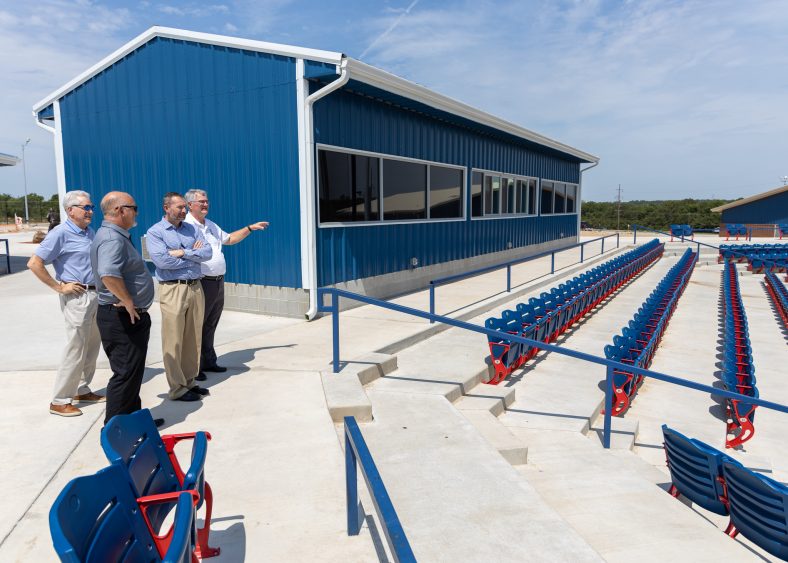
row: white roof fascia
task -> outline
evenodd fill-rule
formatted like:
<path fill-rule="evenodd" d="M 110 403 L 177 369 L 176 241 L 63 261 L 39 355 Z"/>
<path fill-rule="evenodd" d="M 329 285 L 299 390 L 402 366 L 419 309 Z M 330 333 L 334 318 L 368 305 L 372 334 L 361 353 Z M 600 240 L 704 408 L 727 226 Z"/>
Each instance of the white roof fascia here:
<path fill-rule="evenodd" d="M 260 52 L 295 58 L 300 58 L 337 65 L 341 63 L 343 55 L 339 53 L 252 40 L 164 27 L 154 26 L 142 33 L 96 64 L 34 105 L 32 111 L 36 114 L 47 107 L 54 101 L 62 97 L 135 50 L 155 37 L 161 37 Z"/>
<path fill-rule="evenodd" d="M 425 104 L 435 108 L 508 133 L 516 136 L 576 157 L 588 162 L 598 163 L 600 158 L 511 123 L 414 83 L 357 60 L 348 58 L 348 68 L 351 78 L 362 82 Z"/>
<path fill-rule="evenodd" d="M 0 153 L 0 166 L 13 166 L 21 162 L 21 159 L 15 156 L 6 154 L 4 153 Z"/>
<path fill-rule="evenodd" d="M 783 186 L 751 196 L 737 200 L 733 202 L 710 209 L 711 212 L 719 212 L 755 201 L 779 194 L 788 190 L 788 186 Z"/>

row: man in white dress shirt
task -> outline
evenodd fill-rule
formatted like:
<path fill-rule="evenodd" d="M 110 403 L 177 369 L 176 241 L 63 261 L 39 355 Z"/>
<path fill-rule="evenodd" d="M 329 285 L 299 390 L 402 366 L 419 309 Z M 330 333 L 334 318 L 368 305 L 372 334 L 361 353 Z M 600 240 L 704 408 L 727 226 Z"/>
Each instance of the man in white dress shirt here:
<path fill-rule="evenodd" d="M 227 368 L 218 364 L 214 344 L 214 336 L 224 307 L 224 277 L 226 270 L 226 262 L 222 250 L 222 245 L 233 245 L 245 239 L 254 231 L 266 229 L 270 223 L 263 221 L 250 224 L 229 234 L 224 231 L 215 223 L 207 218 L 209 203 L 207 192 L 199 189 L 191 189 L 184 194 L 190 210 L 185 220 L 200 230 L 213 251 L 211 259 L 201 263 L 201 272 L 203 276 L 201 280 L 205 301 L 205 309 L 202 336 L 199 381 L 207 380 L 205 372 L 225 372 Z"/>

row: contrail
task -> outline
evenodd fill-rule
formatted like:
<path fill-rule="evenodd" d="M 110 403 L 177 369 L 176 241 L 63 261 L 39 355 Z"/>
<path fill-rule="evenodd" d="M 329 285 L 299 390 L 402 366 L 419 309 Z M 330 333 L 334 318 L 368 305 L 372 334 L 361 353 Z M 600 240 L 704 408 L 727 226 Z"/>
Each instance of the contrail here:
<path fill-rule="evenodd" d="M 363 51 L 359 57 L 359 60 L 363 59 L 368 52 L 376 45 L 393 31 L 399 24 L 403 18 L 409 14 L 419 1 L 420 0 L 414 0 L 403 13 L 379 36 Z"/>

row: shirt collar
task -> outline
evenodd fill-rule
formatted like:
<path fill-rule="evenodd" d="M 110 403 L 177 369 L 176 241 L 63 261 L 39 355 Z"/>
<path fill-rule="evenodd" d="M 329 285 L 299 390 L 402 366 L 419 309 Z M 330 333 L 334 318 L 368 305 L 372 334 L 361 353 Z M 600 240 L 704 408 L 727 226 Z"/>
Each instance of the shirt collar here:
<path fill-rule="evenodd" d="M 119 226 L 114 223 L 104 220 L 102 223 L 102 227 L 106 227 L 119 233 L 129 239 L 130 239 L 130 233 L 126 230 Z"/>
<path fill-rule="evenodd" d="M 176 231 L 183 227 L 183 226 L 186 221 L 186 219 L 183 220 L 179 226 L 180 227 L 176 227 L 173 225 L 163 216 L 161 222 L 160 222 L 162 225 L 164 229 L 169 229 L 176 230 Z M 189 214 L 187 212 L 187 219 Z"/>
<path fill-rule="evenodd" d="M 65 222 L 66 227 L 74 233 L 76 234 L 87 235 L 88 231 L 87 226 L 85 229 L 81 229 L 70 220 L 68 217 Z"/>

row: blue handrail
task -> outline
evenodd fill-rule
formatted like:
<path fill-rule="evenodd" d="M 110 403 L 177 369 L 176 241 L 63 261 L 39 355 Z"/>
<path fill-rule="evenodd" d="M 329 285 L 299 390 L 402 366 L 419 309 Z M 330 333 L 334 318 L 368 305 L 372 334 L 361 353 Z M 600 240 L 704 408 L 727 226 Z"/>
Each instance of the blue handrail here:
<path fill-rule="evenodd" d="M 511 266 L 541 258 L 547 256 L 551 256 L 551 274 L 555 274 L 555 254 L 580 247 L 580 263 L 584 262 L 584 248 L 586 244 L 592 243 L 601 240 L 601 250 L 600 255 L 605 253 L 605 239 L 616 236 L 616 248 L 619 248 L 620 238 L 619 232 L 614 234 L 607 235 L 561 248 L 518 259 L 489 266 L 461 273 L 434 279 L 429 282 L 429 301 L 430 313 L 435 314 L 435 289 L 437 286 L 444 285 L 497 270 L 505 267 L 507 270 L 507 286 L 506 291 L 511 293 Z M 430 321 L 431 325 L 435 321 Z"/>
<path fill-rule="evenodd" d="M 318 288 L 319 311 L 332 313 L 333 358 L 332 363 L 334 373 L 338 373 L 340 368 L 339 301 L 341 297 L 433 321 L 512 342 L 516 342 L 607 367 L 605 391 L 605 406 L 603 444 L 605 448 L 610 448 L 611 419 L 614 370 L 618 369 L 704 392 L 716 396 L 739 400 L 788 414 L 788 406 L 716 388 L 673 376 L 581 352 L 568 348 L 506 333 L 452 318 L 435 314 L 336 288 Z M 326 306 L 323 298 L 326 294 L 331 296 L 331 306 Z"/>
<path fill-rule="evenodd" d="M 358 535 L 361 527 L 361 519 L 358 508 L 357 467 L 360 466 L 376 511 L 380 520 L 392 555 L 396 562 L 416 562 L 415 557 L 374 461 L 354 417 L 344 417 L 345 451 L 347 516 L 348 535 Z"/>
<path fill-rule="evenodd" d="M 669 233 L 637 225 L 633 225 L 633 243 L 637 245 L 637 236 L 638 230 L 645 231 L 666 236 L 674 236 Z M 694 241 L 690 241 L 690 244 L 695 244 L 698 248 L 698 255 L 700 255 L 700 246 L 703 246 L 715 249 L 720 252 L 720 247 L 712 244 L 701 242 L 696 240 Z M 749 258 L 747 253 L 735 251 L 726 248 L 725 251 L 735 255 L 737 255 Z M 763 260 L 765 263 L 769 263 L 773 265 L 776 265 L 775 261 Z M 681 243 L 685 242 L 683 236 L 681 237 Z"/>

